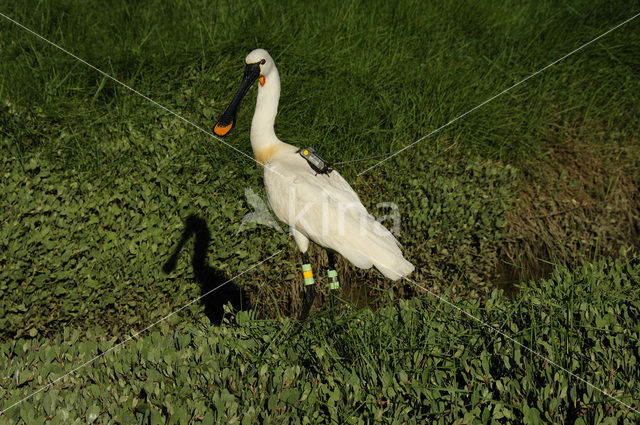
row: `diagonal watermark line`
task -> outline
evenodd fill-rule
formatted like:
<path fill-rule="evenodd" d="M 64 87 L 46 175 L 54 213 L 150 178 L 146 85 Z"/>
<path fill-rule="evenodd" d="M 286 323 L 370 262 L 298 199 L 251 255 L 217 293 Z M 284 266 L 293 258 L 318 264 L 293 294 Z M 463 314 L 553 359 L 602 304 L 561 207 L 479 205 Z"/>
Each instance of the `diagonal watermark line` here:
<path fill-rule="evenodd" d="M 227 146 L 237 152 L 264 167 L 265 164 L 241 150 L 237 148 L 196 124 L 147 96 L 91 64 L 62 47 L 46 38 L 20 23 L 0 12 L 0 16 L 6 19 L 35 36 L 65 53 L 120 85 L 176 117 Z"/>
<path fill-rule="evenodd" d="M 574 50 L 542 68 L 520 81 L 499 93 L 488 99 L 471 109 L 455 118 L 412 143 L 398 150 L 391 154 L 386 158 L 378 162 L 372 166 L 359 173 L 358 176 L 363 174 L 387 161 L 393 157 L 412 147 L 427 138 L 445 128 L 453 123 L 483 106 L 537 75 L 584 48 L 629 22 L 638 17 L 640 13 L 638 13 L 605 32 L 588 42 L 582 45 Z M 362 159 L 362 160 L 371 159 L 371 157 Z M 352 160 L 348 162 L 354 162 L 358 160 Z"/>
<path fill-rule="evenodd" d="M 0 12 L 1 16 L 86 65 L 185 122 L 204 133 L 214 138 L 239 153 L 263 166 L 264 164 L 197 125 L 143 94 L 80 58 L 60 46 Z M 407 281 L 488 328 L 528 351 L 560 369 L 576 379 L 637 413 L 638 410 L 603 390 L 597 387 L 541 354 L 535 351 L 480 319 L 465 311 L 444 298 L 436 294 L 406 277 L 402 277 Z M 0 412 L 4 413 L 40 392 L 45 390 L 57 382 L 117 348 L 171 316 L 181 311 L 187 307 L 263 263 L 280 254 L 282 249 L 203 295 L 193 300 L 182 307 L 136 333 L 104 352 L 44 386 L 28 396 L 16 402 Z M 358 174 L 359 176 L 385 162 L 398 154 L 411 147 L 500 96 L 601 38 L 639 16 L 639 13 L 630 18 L 576 49 L 487 100 L 409 145 L 395 152 L 380 162 Z M 347 161 L 342 163 L 355 162 L 361 160 L 377 158 L 384 155 L 377 155 L 372 157 Z"/>
<path fill-rule="evenodd" d="M 384 153 L 386 154 L 381 154 L 369 156 L 368 157 L 356 158 L 355 159 L 336 162 L 332 162 L 331 165 L 340 165 L 357 162 L 365 161 L 371 159 L 375 159 L 385 157 L 389 155 L 388 153 Z"/>
<path fill-rule="evenodd" d="M 8 411 L 37 394 L 47 389 L 59 381 L 81 369 L 116 349 L 165 320 L 196 302 L 216 291 L 239 277 L 252 270 L 280 254 L 283 250 L 282 249 L 277 252 L 246 269 L 240 273 L 202 295 L 196 298 L 174 311 L 151 324 L 141 330 L 136 332 L 127 338 L 98 355 L 76 367 L 70 371 L 59 377 L 18 401 L 0 410 L 0 415 L 4 414 Z"/>
<path fill-rule="evenodd" d="M 457 306 L 445 298 L 437 294 L 425 287 L 419 284 L 405 276 L 401 276 L 403 279 L 431 295 L 440 301 L 444 303 L 496 333 L 529 352 L 561 370 L 576 379 L 597 391 L 635 412 L 639 414 L 638 409 L 624 402 L 618 398 L 594 385 L 585 379 L 579 376 L 545 356 L 539 353 L 496 328 L 488 323 Z"/>
<path fill-rule="evenodd" d="M 604 390 L 603 390 L 559 364 L 522 343 L 493 326 L 463 309 L 445 298 L 437 294 L 425 287 L 417 283 L 413 280 L 396 272 L 393 268 L 379 262 L 380 265 L 396 274 L 398 277 L 403 279 L 420 289 L 421 289 L 435 298 L 444 303 L 487 328 L 536 356 L 544 360 L 548 363 L 563 371 L 567 374 L 599 392 L 609 398 L 615 401 L 636 413 L 640 413 L 637 408 L 630 405 Z"/>

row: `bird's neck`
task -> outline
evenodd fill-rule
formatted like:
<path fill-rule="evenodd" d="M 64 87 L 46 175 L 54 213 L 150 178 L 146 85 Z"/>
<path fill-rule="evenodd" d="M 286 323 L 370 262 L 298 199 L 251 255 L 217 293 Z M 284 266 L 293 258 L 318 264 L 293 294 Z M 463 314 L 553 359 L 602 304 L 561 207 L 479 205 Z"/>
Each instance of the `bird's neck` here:
<path fill-rule="evenodd" d="M 274 123 L 277 112 L 280 93 L 280 81 L 277 69 L 273 68 L 266 79 L 264 86 L 258 86 L 258 93 L 255 111 L 252 122 L 250 137 L 254 155 L 259 162 L 266 163 L 273 154 L 279 145 L 284 144 L 277 137 L 274 130 Z"/>

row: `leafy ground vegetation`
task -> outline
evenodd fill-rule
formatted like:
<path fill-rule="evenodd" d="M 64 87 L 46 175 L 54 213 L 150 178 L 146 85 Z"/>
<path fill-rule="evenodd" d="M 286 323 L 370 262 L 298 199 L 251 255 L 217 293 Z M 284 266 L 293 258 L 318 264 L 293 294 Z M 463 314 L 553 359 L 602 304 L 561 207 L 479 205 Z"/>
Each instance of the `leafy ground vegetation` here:
<path fill-rule="evenodd" d="M 0 409 L 10 404 L 273 254 L 279 254 L 163 323 L 2 416 L 0 421 L 130 423 L 243 421 L 325 423 L 425 422 L 568 423 L 636 422 L 635 413 L 435 299 L 410 283 L 391 284 L 374 271 L 359 271 L 341 262 L 344 296 L 353 307 L 333 318 L 322 295 L 316 300 L 316 317 L 304 325 L 292 320 L 300 311 L 299 257 L 289 235 L 241 220 L 254 210 L 244 194 L 248 187 L 264 199 L 260 169 L 241 155 L 0 17 L 0 192 L 0 358 Z M 639 185 L 640 23 L 633 21 L 380 166 L 358 177 L 375 160 L 338 165 L 376 217 L 391 212 L 379 202 L 398 204 L 401 242 L 416 271 L 411 278 L 628 404 L 637 407 L 638 307 Z M 244 55 L 257 46 L 272 52 L 284 85 L 275 130 L 284 141 L 316 148 L 328 160 L 338 162 L 395 151 L 426 134 L 640 11 L 640 2 L 467 2 L 399 3 L 333 2 L 319 5 L 294 2 L 106 1 L 0 2 L 0 10 L 203 128 L 210 128 L 232 96 L 242 72 Z M 228 143 L 250 154 L 248 133 L 253 105 L 250 92 Z M 227 302 L 238 311 L 219 326 Z M 325 253 L 313 248 L 313 263 L 323 265 Z"/>
<path fill-rule="evenodd" d="M 76 418 L 82 423 L 206 423 L 294 423 L 407 423 L 478 424 L 489 423 L 637 423 L 637 414 L 591 387 L 585 385 L 525 349 L 510 342 L 456 310 L 432 298 L 389 301 L 387 306 L 377 310 L 364 309 L 339 316 L 318 315 L 305 324 L 292 319 L 256 320 L 243 310 L 217 328 L 207 322 L 186 324 L 170 319 L 151 332 L 103 356 L 87 369 L 24 402 L 0 421 L 22 421 L 26 423 L 67 423 Z M 485 301 L 463 300 L 456 305 L 505 333 L 629 405 L 640 397 L 637 369 L 640 309 L 637 283 L 640 278 L 640 259 L 636 257 L 626 262 L 597 262 L 574 272 L 559 267 L 548 280 L 533 283 L 510 300 L 496 289 Z M 0 398 L 11 404 L 76 365 L 110 349 L 116 342 L 97 327 L 82 333 L 67 330 L 54 338 L 11 340 L 0 345 Z"/>

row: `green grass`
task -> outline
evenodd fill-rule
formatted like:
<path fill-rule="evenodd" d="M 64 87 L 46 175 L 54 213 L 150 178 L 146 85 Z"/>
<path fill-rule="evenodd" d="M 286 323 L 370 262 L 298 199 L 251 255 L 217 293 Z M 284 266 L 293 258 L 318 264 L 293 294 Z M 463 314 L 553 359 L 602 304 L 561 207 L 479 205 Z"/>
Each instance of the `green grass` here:
<path fill-rule="evenodd" d="M 203 322 L 185 323 L 176 316 L 104 356 L 0 416 L 0 423 L 67 423 L 77 419 L 84 423 L 196 424 L 233 423 L 448 424 L 530 424 L 547 423 L 564 424 L 637 423 L 638 414 L 609 397 L 439 301 L 430 297 L 395 301 L 376 312 L 366 309 L 337 315 L 322 314 L 304 323 L 289 319 L 257 320 L 245 311 L 229 316 L 231 320 L 218 328 Z M 640 336 L 638 289 L 640 262 L 637 257 L 627 262 L 601 261 L 572 272 L 560 266 L 548 280 L 535 283 L 511 300 L 495 290 L 485 302 L 461 300 L 457 305 L 626 404 L 638 405 L 638 340 Z M 91 328 L 82 334 L 68 331 L 51 339 L 8 341 L 0 345 L 0 398 L 5 408 L 75 366 L 112 347 L 119 339 L 110 339 L 102 329 Z"/>
<path fill-rule="evenodd" d="M 497 2 L 480 6 L 472 2 L 401 3 L 375 6 L 357 2 L 335 2 L 321 7 L 290 2 L 140 2 L 132 5 L 119 1 L 95 5 L 90 2 L 42 2 L 5 5 L 3 12 L 203 127 L 209 128 L 231 97 L 241 75 L 245 53 L 260 45 L 272 52 L 281 72 L 283 88 L 277 131 L 283 140 L 314 146 L 333 161 L 389 152 L 417 139 L 598 35 L 640 10 L 639 2 Z M 449 140 L 459 140 L 467 152 L 522 164 L 539 153 L 542 141 L 555 138 L 564 126 L 581 128 L 584 136 L 603 131 L 610 134 L 602 142 L 611 143 L 634 135 L 635 106 L 640 86 L 636 74 L 640 61 L 633 48 L 638 41 L 638 22 L 632 22 L 467 117 L 403 156 L 414 161 L 447 145 Z M 5 131 L 10 134 L 20 130 L 15 149 L 45 149 L 51 159 L 64 160 L 68 165 L 101 172 L 106 162 L 95 149 L 113 127 L 125 132 L 127 123 L 144 132 L 164 112 L 3 19 L 2 80 L 2 97 L 20 111 Z M 186 126 L 185 151 L 176 161 L 199 157 L 250 165 L 214 140 Z M 247 152 L 252 102 L 247 100 L 239 117 L 239 125 L 230 141 Z M 365 164 L 356 164 L 345 171 L 362 170 Z M 131 167 L 140 159 L 130 157 Z M 386 168 L 399 165 L 392 161 Z"/>
<path fill-rule="evenodd" d="M 233 282 L 250 294 L 251 305 L 262 316 L 295 315 L 299 308 L 299 254 L 289 236 L 252 223 L 241 231 L 243 217 L 253 210 L 244 199 L 245 186 L 262 193 L 260 176 L 223 164 L 216 168 L 207 163 L 176 164 L 166 152 L 178 151 L 181 124 L 176 117 L 163 117 L 150 134 L 153 144 L 135 128 L 117 142 L 118 149 L 103 150 L 102 155 L 113 157 L 109 175 L 99 177 L 47 161 L 43 154 L 34 155 L 23 164 L 14 155 L 0 157 L 4 181 L 3 188 L 7 207 L 0 212 L 0 265 L 2 269 L 0 333 L 4 338 L 57 334 L 66 326 L 83 329 L 98 324 L 114 337 L 140 323 L 153 322 L 282 248 L 285 253 Z M 498 164 L 467 159 L 454 162 L 432 161 L 415 167 L 421 178 L 379 181 L 378 191 L 406 193 L 406 198 L 395 199 L 401 211 L 401 234 L 406 256 L 420 266 L 412 277 L 436 290 L 453 287 L 456 293 L 486 293 L 498 261 L 498 249 L 506 239 L 504 213 L 510 206 L 516 190 L 517 170 Z M 367 291 L 367 287 L 389 288 L 390 283 L 374 270 L 358 272 L 344 266 L 338 267 L 345 290 Z M 158 153 L 152 162 L 141 161 L 134 170 L 117 159 L 143 152 Z M 173 256 L 183 235 L 195 236 L 195 245 L 189 242 Z M 203 310 L 195 307 L 186 313 L 185 320 L 194 320 Z M 376 215 L 388 214 L 371 200 L 366 203 Z M 319 286 L 326 290 L 325 273 L 316 268 Z M 208 298 L 212 304 L 220 301 L 217 293 Z M 320 258 L 312 257 L 317 268 Z M 9 148 L 7 139 L 1 146 Z"/>
<path fill-rule="evenodd" d="M 286 2 L 104 2 L 27 2 L 1 4 L 3 12 L 199 125 L 209 128 L 228 103 L 240 78 L 246 53 L 259 45 L 272 52 L 280 69 L 284 88 L 276 130 L 283 140 L 314 147 L 333 162 L 392 151 L 404 146 L 605 31 L 640 10 L 640 3 L 614 2 L 507 2 L 487 4 L 442 1 L 424 6 L 404 1 L 394 5 L 341 2 L 317 6 Z M 159 267 L 173 247 L 188 214 L 199 214 L 211 229 L 211 264 L 230 276 L 291 241 L 262 228 L 235 235 L 240 218 L 250 210 L 241 199 L 245 185 L 260 191 L 261 170 L 233 151 L 4 19 L 0 21 L 0 124 L 7 191 L 13 200 L 3 215 L 4 244 L 18 257 L 2 259 L 4 271 L 17 286 L 39 279 L 56 284 L 56 264 L 64 263 L 66 284 L 82 287 L 85 279 L 117 283 L 128 290 L 138 282 L 141 296 L 155 284 L 184 287 L 184 298 L 196 288 L 185 281 L 186 263 L 177 282 L 168 281 Z M 486 285 L 503 241 L 504 215 L 523 175 L 505 169 L 505 162 L 525 171 L 531 162 L 543 160 L 547 144 L 572 142 L 572 138 L 606 146 L 637 144 L 636 123 L 639 95 L 638 22 L 634 21 L 360 178 L 354 176 L 373 162 L 346 164 L 342 169 L 371 208 L 380 200 L 401 204 L 404 223 L 402 239 L 423 276 L 439 275 L 439 284 Z M 226 140 L 249 152 L 248 133 L 253 103 L 250 95 L 240 112 L 238 129 Z M 78 263 L 50 259 L 69 247 L 76 257 L 88 239 L 98 250 L 109 231 L 113 243 Z M 295 285 L 295 250 L 290 249 L 278 281 L 284 287 Z M 267 275 L 248 279 L 268 299 L 273 298 Z M 467 168 L 495 170 L 466 179 Z M 133 241 L 154 246 L 155 251 L 134 251 Z M 49 247 L 35 247 L 50 227 Z M 377 285 L 375 272 L 357 278 Z M 21 291 L 16 292 L 15 308 L 22 308 Z M 179 298 L 160 302 L 175 306 Z M 91 223 L 89 233 L 81 222 Z M 458 166 L 449 165 L 452 155 Z"/>
<path fill-rule="evenodd" d="M 244 199 L 245 186 L 262 194 L 262 171 L 246 158 L 6 20 L 0 18 L 0 197 L 5 201 L 0 208 L 0 333 L 6 354 L 24 362 L 27 356 L 16 348 L 63 340 L 71 347 L 67 360 L 87 357 L 73 344 L 96 336 L 87 330 L 100 325 L 99 337 L 110 341 L 160 318 L 201 294 L 212 281 L 229 278 L 284 247 L 284 253 L 236 281 L 250 296 L 258 317 L 294 316 L 299 298 L 298 254 L 290 237 L 256 225 L 238 233 L 242 217 L 251 210 Z M 141 2 L 29 1 L 0 1 L 0 11 L 195 123 L 209 130 L 233 95 L 242 75 L 245 55 L 257 46 L 268 49 L 278 65 L 283 88 L 276 130 L 281 139 L 299 146 L 312 146 L 332 162 L 391 152 L 425 135 L 640 11 L 639 1 L 431 2 L 368 3 L 332 1 L 317 5 L 291 1 L 145 1 Z M 400 205 L 402 217 L 401 243 L 417 270 L 413 277 L 438 293 L 459 299 L 472 295 L 465 307 L 480 312 L 493 302 L 482 299 L 492 287 L 502 248 L 514 236 L 505 232 L 505 215 L 513 206 L 532 166 L 546 160 L 550 146 L 588 145 L 606 149 L 638 147 L 637 123 L 640 100 L 640 19 L 612 33 L 363 176 L 356 175 L 376 161 L 349 163 L 339 167 L 373 213 L 377 202 L 390 201 Z M 613 361 L 605 348 L 598 352 L 598 364 L 571 351 L 575 333 L 601 332 L 624 299 L 603 292 L 612 276 L 593 282 L 570 277 L 568 271 L 540 285 L 545 295 L 526 293 L 516 300 L 514 335 L 572 359 L 572 370 L 586 371 L 602 381 L 600 361 Z M 364 371 L 378 366 L 372 344 L 383 345 L 390 329 L 377 331 L 375 324 L 407 306 L 392 304 L 380 313 L 360 312 L 370 325 L 352 341 L 348 323 L 323 322 L 298 337 L 324 347 L 339 341 L 343 357 L 357 359 L 359 379 L 371 379 Z M 437 326 L 456 344 L 498 342 L 490 335 L 460 322 L 464 338 L 446 334 L 448 314 L 435 317 L 421 311 L 420 303 L 415 314 L 424 314 L 419 342 L 406 327 L 406 339 L 446 352 L 445 341 L 429 339 L 429 326 Z M 433 395 L 434 412 L 453 404 L 461 415 L 480 416 L 502 392 L 496 385 L 489 396 L 481 391 L 461 396 L 455 388 L 442 403 Z M 580 328 L 582 308 L 556 296 L 571 283 L 574 291 L 597 291 L 599 303 L 589 317 L 608 317 L 590 328 Z M 383 307 L 391 286 L 375 271 L 363 272 L 341 269 L 346 282 L 368 286 Z M 163 271 L 190 218 L 195 216 L 211 234 L 179 252 L 174 271 Z M 242 105 L 236 130 L 225 140 L 249 154 L 248 133 L 256 91 L 252 91 Z M 438 388 L 453 388 L 458 364 L 448 363 L 441 377 L 432 358 Z M 200 323 L 204 307 L 197 304 L 179 315 L 179 329 Z M 590 424 L 617 410 L 601 401 L 595 411 L 581 412 Z M 570 400 L 594 397 L 580 393 L 555 397 L 568 412 Z M 625 164 L 636 185 L 639 181 L 637 158 Z M 395 285 L 395 295 L 411 296 L 416 288 Z M 554 392 L 555 374 L 536 377 Z M 519 420 L 528 415 L 522 406 L 506 406 Z M 332 390 L 319 396 L 323 408 L 330 409 Z M 570 332 L 563 333 L 562 313 L 570 314 Z M 500 382 L 513 386 L 522 377 L 508 375 Z M 380 407 L 367 398 L 372 422 Z M 220 332 L 243 333 L 235 325 L 222 327 Z M 388 355 L 389 365 L 405 358 Z M 199 343 L 209 344 L 205 328 Z M 337 417 L 349 418 L 351 406 Z M 177 404 L 187 405 L 181 392 Z M 628 378 L 637 379 L 632 366 Z"/>

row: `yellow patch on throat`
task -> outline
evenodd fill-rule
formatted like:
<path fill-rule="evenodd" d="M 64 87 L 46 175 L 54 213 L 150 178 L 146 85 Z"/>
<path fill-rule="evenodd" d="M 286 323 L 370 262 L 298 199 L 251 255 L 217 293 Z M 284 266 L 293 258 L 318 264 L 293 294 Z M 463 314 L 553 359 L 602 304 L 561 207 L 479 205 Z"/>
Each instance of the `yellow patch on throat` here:
<path fill-rule="evenodd" d="M 270 146 L 270 147 L 256 151 L 254 151 L 254 155 L 256 160 L 258 161 L 260 166 L 261 166 L 267 163 L 271 158 L 275 152 L 277 148 L 276 146 Z"/>
<path fill-rule="evenodd" d="M 264 76 L 262 75 L 260 75 L 259 80 L 260 86 L 263 87 L 265 83 L 265 81 L 266 81 Z"/>

